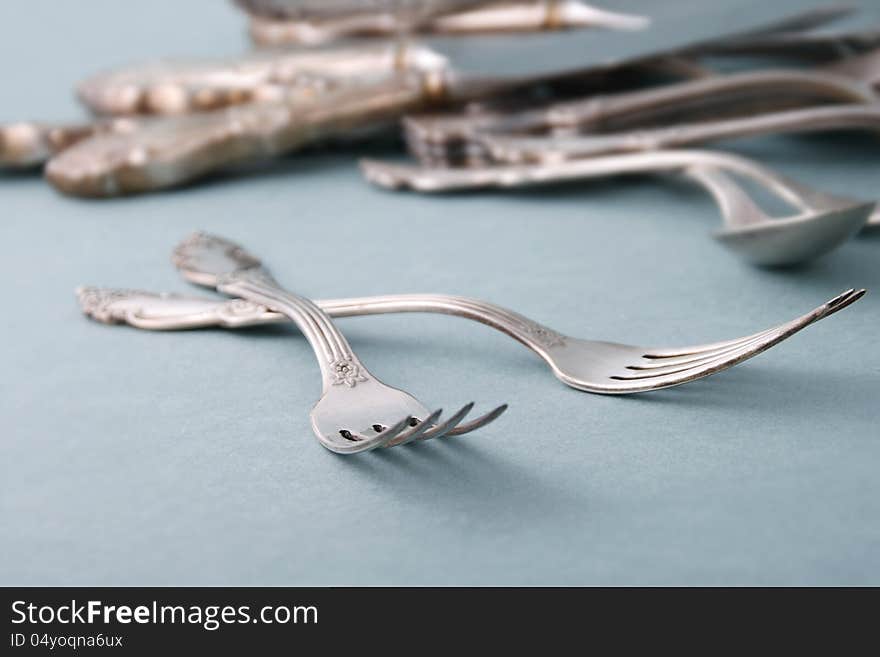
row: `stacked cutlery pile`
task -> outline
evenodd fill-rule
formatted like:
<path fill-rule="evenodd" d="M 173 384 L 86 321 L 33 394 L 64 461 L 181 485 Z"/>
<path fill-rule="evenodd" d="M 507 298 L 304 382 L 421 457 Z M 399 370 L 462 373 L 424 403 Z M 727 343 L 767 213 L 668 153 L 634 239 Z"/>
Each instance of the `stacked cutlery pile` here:
<path fill-rule="evenodd" d="M 744 158 L 718 151 L 692 150 L 695 146 L 752 135 L 855 129 L 874 131 L 880 126 L 880 28 L 836 29 L 827 27 L 854 10 L 838 7 L 813 9 L 736 35 L 671 46 L 652 55 L 536 73 L 488 76 L 458 71 L 441 52 L 412 42 L 413 35 L 461 35 L 572 30 L 651 31 L 650 18 L 604 11 L 576 0 L 440 0 L 391 3 L 380 1 L 238 0 L 249 16 L 255 42 L 285 47 L 216 60 L 163 62 L 97 74 L 79 83 L 77 96 L 96 118 L 78 123 L 19 123 L 0 126 L 0 167 L 45 169 L 47 181 L 66 194 L 95 197 L 151 192 L 191 182 L 236 164 L 273 158 L 328 139 L 361 136 L 377 128 L 400 125 L 415 166 L 365 161 L 362 170 L 369 181 L 388 188 L 407 188 L 425 193 L 493 187 L 513 187 L 636 173 L 682 174 L 706 188 L 720 204 L 725 225 L 716 238 L 757 265 L 786 265 L 802 262 L 832 250 L 863 227 L 880 225 L 872 204 L 820 193 Z M 781 199 L 792 211 L 773 217 L 761 210 L 742 182 L 743 177 Z M 723 72 L 746 58 L 760 64 L 745 71 Z"/>

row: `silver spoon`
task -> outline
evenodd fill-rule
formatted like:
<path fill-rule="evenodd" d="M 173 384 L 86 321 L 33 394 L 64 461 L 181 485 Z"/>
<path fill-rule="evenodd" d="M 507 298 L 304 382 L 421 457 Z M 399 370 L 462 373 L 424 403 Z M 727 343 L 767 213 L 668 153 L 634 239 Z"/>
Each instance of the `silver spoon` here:
<path fill-rule="evenodd" d="M 769 266 L 786 266 L 806 261 L 833 250 L 861 228 L 874 211 L 875 203 L 863 203 L 811 190 L 744 157 L 709 151 L 671 150 L 610 156 L 535 165 L 511 165 L 469 169 L 427 168 L 368 160 L 361 161 L 362 171 L 368 180 L 382 187 L 393 189 L 405 188 L 428 193 L 477 189 L 521 187 L 550 183 L 590 179 L 625 174 L 662 173 L 681 173 L 707 188 L 719 205 L 725 225 L 714 237 L 754 264 Z M 779 219 L 766 214 L 728 174 L 746 177 L 799 210 L 794 214 Z"/>

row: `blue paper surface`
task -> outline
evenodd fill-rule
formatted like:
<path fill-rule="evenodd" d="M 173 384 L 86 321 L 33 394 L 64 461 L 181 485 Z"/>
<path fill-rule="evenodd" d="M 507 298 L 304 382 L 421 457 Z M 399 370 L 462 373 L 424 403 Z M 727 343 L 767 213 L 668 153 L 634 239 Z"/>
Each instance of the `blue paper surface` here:
<path fill-rule="evenodd" d="M 384 192 L 361 181 L 352 153 L 321 152 L 178 191 L 129 199 L 86 201 L 60 196 L 37 176 L 0 175 L 0 234 L 5 291 L 0 354 L 0 583 L 5 585 L 816 584 L 880 584 L 880 347 L 880 236 L 858 238 L 810 266 L 784 271 L 753 269 L 710 238 L 721 222 L 710 198 L 686 184 L 646 177 L 507 193 L 498 192 L 433 198 Z M 567 389 L 533 354 L 489 328 L 449 316 L 405 315 L 340 320 L 355 350 L 376 375 L 433 406 L 511 404 L 507 415 L 470 437 L 343 458 L 320 448 L 309 427 L 308 411 L 320 393 L 318 371 L 307 343 L 293 328 L 155 333 L 94 323 L 80 316 L 72 289 L 87 284 L 188 292 L 168 261 L 171 247 L 195 228 L 237 239 L 264 259 L 282 283 L 312 297 L 442 291 L 491 299 L 571 335 L 654 346 L 704 343 L 747 334 L 799 315 L 849 287 L 868 287 L 865 300 L 740 367 L 695 384 L 647 395 L 607 398 Z M 160 55 L 230 55 L 245 48 L 243 19 L 225 2 L 40 2 L 3 2 L 0 20 L 7 27 L 0 67 L 5 90 L 0 119 L 76 117 L 71 85 L 94 70 Z M 880 142 L 866 135 L 738 141 L 735 149 L 823 190 L 866 198 L 877 195 Z M 777 3 L 752 3 L 755 11 L 775 12 Z M 649 14 L 665 3 L 641 2 Z"/>

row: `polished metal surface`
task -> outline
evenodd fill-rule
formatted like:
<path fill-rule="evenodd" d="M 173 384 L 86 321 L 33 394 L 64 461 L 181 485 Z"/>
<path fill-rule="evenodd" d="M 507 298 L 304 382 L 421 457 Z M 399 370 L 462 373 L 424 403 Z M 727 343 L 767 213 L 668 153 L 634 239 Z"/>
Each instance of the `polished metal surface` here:
<path fill-rule="evenodd" d="M 694 381 L 730 368 L 778 344 L 803 328 L 844 308 L 864 296 L 865 290 L 850 289 L 812 311 L 783 324 L 745 337 L 710 344 L 676 348 L 643 347 L 575 338 L 559 333 L 516 312 L 488 302 L 464 297 L 434 294 L 412 294 L 313 301 L 315 305 L 332 317 L 343 317 L 412 312 L 446 314 L 477 321 L 510 336 L 541 357 L 560 381 L 578 390 L 602 394 L 625 394 L 652 391 Z M 76 290 L 80 306 L 85 315 L 107 324 L 123 323 L 148 330 L 174 330 L 210 327 L 238 328 L 283 322 L 292 314 L 269 310 L 282 305 L 266 296 L 254 296 L 228 301 L 119 289 L 85 287 Z M 339 426 L 334 421 L 324 420 L 323 426 Z M 235 288 L 224 286 L 224 291 L 235 294 Z M 332 446 L 339 440 L 332 436 Z M 325 376 L 325 396 L 328 389 Z"/>
<path fill-rule="evenodd" d="M 276 310 L 291 319 L 307 338 L 317 357 L 322 377 L 322 396 L 310 412 L 312 428 L 321 444 L 330 450 L 344 455 L 447 436 L 456 436 L 468 433 L 493 421 L 507 408 L 505 404 L 474 420 L 463 423 L 475 404 L 470 402 L 441 422 L 441 408 L 431 412 L 411 395 L 386 385 L 369 372 L 354 353 L 346 339 L 327 315 L 313 302 L 281 287 L 255 257 L 246 252 L 239 246 L 223 238 L 197 232 L 174 249 L 173 263 L 187 280 Z"/>

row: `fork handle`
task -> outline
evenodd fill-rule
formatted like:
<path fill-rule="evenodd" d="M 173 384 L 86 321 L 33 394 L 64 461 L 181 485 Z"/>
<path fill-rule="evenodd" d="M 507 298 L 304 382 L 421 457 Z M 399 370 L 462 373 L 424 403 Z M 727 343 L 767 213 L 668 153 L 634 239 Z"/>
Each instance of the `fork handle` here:
<path fill-rule="evenodd" d="M 597 97 L 589 100 L 560 103 L 545 111 L 544 120 L 547 128 L 581 128 L 598 127 L 610 122 L 649 120 L 654 112 L 683 111 L 709 103 L 729 102 L 740 97 L 817 97 L 837 102 L 858 103 L 869 103 L 874 101 L 874 93 L 869 87 L 839 75 L 821 72 L 784 71 L 761 71 L 712 76 L 649 89 Z"/>
<path fill-rule="evenodd" d="M 81 308 L 85 314 L 105 323 L 123 322 L 145 330 L 184 330 L 217 326 L 228 328 L 275 324 L 290 318 L 290 308 L 283 313 L 267 309 L 270 304 L 254 301 L 256 293 L 249 285 L 250 300 L 239 298 L 223 301 L 214 299 L 153 293 L 129 289 L 80 288 L 77 292 Z M 466 297 L 436 294 L 403 294 L 350 298 L 316 300 L 307 304 L 316 305 L 325 313 L 333 317 L 347 317 L 397 313 L 427 313 L 451 315 L 479 322 L 508 335 L 543 357 L 548 349 L 565 344 L 566 337 L 518 313 L 488 302 Z M 240 281 L 238 285 L 222 285 L 221 291 L 238 297 L 246 291 Z M 273 307 L 280 308 L 280 301 L 271 301 Z M 269 299 L 264 289 L 260 298 Z"/>
<path fill-rule="evenodd" d="M 334 386 L 343 384 L 353 388 L 357 383 L 369 380 L 372 376 L 353 352 L 347 340 L 325 312 L 311 300 L 284 289 L 263 269 L 240 270 L 217 283 L 217 290 L 223 293 L 240 297 L 248 301 L 263 305 L 287 316 L 295 323 L 308 340 L 317 358 L 321 371 L 324 393 Z"/>
<path fill-rule="evenodd" d="M 580 158 L 618 152 L 649 151 L 687 146 L 712 141 L 772 134 L 782 134 L 853 128 L 880 129 L 880 106 L 851 105 L 824 106 L 761 114 L 753 117 L 675 125 L 668 127 L 580 138 L 567 138 L 565 142 L 549 140 L 522 156 L 528 159 L 556 152 L 567 158 Z"/>
<path fill-rule="evenodd" d="M 312 339 L 288 309 L 280 305 L 289 298 L 309 307 L 310 313 L 322 315 L 330 329 L 347 349 L 346 358 L 357 360 L 343 336 L 329 318 L 398 313 L 424 313 L 447 314 L 480 322 L 508 335 L 546 359 L 545 355 L 548 349 L 565 344 L 565 336 L 516 312 L 485 301 L 461 296 L 434 294 L 408 294 L 347 298 L 311 301 L 275 287 L 271 294 L 278 295 L 278 301 L 270 297 L 266 287 L 257 292 L 256 287 L 249 285 L 246 289 L 224 285 L 217 288 L 221 292 L 245 298 L 281 312 L 295 321 L 311 343 Z"/>
<path fill-rule="evenodd" d="M 424 313 L 445 314 L 477 321 L 508 335 L 543 357 L 549 348 L 564 345 L 565 336 L 516 312 L 485 301 L 461 296 L 434 294 L 399 294 L 364 297 L 329 299 L 315 301 L 326 313 L 335 317 L 343 317 L 398 313 Z"/>

